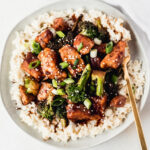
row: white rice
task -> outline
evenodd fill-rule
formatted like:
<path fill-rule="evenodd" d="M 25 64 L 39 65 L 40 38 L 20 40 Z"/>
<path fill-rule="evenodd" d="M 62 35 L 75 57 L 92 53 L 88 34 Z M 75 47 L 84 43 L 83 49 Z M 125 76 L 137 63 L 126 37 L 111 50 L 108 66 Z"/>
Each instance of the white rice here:
<path fill-rule="evenodd" d="M 16 107 L 21 108 L 20 113 L 20 117 L 22 121 L 36 129 L 42 134 L 43 139 L 47 140 L 51 138 L 56 141 L 61 141 L 66 142 L 70 140 L 75 140 L 82 137 L 89 136 L 93 137 L 98 134 L 100 134 L 104 131 L 109 130 L 115 128 L 121 124 L 131 110 L 131 106 L 129 102 L 126 103 L 124 107 L 118 108 L 107 108 L 105 113 L 105 117 L 102 124 L 96 126 L 96 121 L 91 121 L 87 123 L 89 124 L 83 125 L 77 125 L 70 121 L 69 120 L 69 125 L 65 128 L 62 127 L 60 122 L 58 118 L 51 123 L 46 119 L 42 119 L 37 113 L 36 108 L 37 110 L 36 106 L 33 101 L 31 104 L 25 105 L 27 106 L 22 105 L 20 98 L 19 85 L 23 83 L 23 78 L 25 74 L 20 68 L 20 66 L 23 61 L 23 57 L 22 52 L 26 53 L 32 50 L 30 46 L 24 46 L 25 44 L 30 45 L 31 40 L 34 40 L 37 34 L 43 30 L 48 27 L 53 33 L 55 36 L 55 30 L 50 27 L 56 17 L 64 17 L 69 23 L 71 27 L 72 21 L 68 20 L 67 16 L 71 17 L 73 13 L 78 17 L 81 13 L 84 15 L 84 19 L 94 22 L 94 18 L 100 17 L 102 25 L 107 28 L 110 35 L 110 39 L 115 42 L 117 42 L 120 40 L 128 41 L 131 39 L 130 32 L 123 27 L 123 20 L 120 18 L 115 18 L 111 16 L 107 16 L 106 14 L 101 12 L 97 10 L 89 10 L 89 11 L 82 9 L 76 10 L 76 12 L 72 9 L 64 11 L 51 11 L 47 13 L 40 15 L 38 18 L 34 19 L 32 23 L 28 25 L 26 25 L 24 31 L 16 32 L 16 38 L 13 42 L 16 48 L 13 51 L 12 57 L 10 61 L 11 70 L 10 71 L 10 80 L 15 83 L 12 84 L 11 91 L 12 100 L 16 102 Z M 131 79 L 131 83 L 134 89 L 136 101 L 140 100 L 143 94 L 145 79 L 145 74 L 141 70 L 142 66 L 142 62 L 137 60 L 131 61 L 128 65 L 128 69 Z M 118 92 L 122 95 L 125 95 L 127 98 L 127 92 L 126 81 L 120 76 L 119 83 L 120 91 Z M 56 124 L 58 124 L 57 129 Z"/>

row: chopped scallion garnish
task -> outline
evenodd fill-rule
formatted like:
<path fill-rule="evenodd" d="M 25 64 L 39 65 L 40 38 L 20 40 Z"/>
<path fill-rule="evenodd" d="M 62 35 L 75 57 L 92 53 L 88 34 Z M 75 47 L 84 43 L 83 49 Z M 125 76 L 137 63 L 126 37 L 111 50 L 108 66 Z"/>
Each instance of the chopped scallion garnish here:
<path fill-rule="evenodd" d="M 52 82 L 53 87 L 57 88 L 57 83 L 56 79 L 53 79 Z"/>
<path fill-rule="evenodd" d="M 56 34 L 61 38 L 65 37 L 65 34 L 61 31 L 56 31 Z"/>
<path fill-rule="evenodd" d="M 90 108 L 92 104 L 91 102 L 88 98 L 84 100 L 84 105 L 85 105 L 87 109 L 91 109 Z"/>
<path fill-rule="evenodd" d="M 65 79 L 64 81 L 66 84 L 70 84 L 75 82 L 73 79 L 69 78 Z"/>
<path fill-rule="evenodd" d="M 113 42 L 112 41 L 106 44 L 106 52 L 107 54 L 111 52 L 113 49 Z"/>
<path fill-rule="evenodd" d="M 57 89 L 57 94 L 60 95 L 65 95 L 66 94 L 64 90 L 65 89 Z"/>
<path fill-rule="evenodd" d="M 80 51 L 83 47 L 83 43 L 82 42 L 78 45 L 77 49 L 79 53 Z"/>
<path fill-rule="evenodd" d="M 74 63 L 73 68 L 74 69 L 76 69 L 77 64 L 78 66 L 79 60 L 78 58 L 77 58 Z"/>
<path fill-rule="evenodd" d="M 40 44 L 34 41 L 32 43 L 32 49 L 33 47 L 32 53 L 35 53 L 37 56 L 41 51 L 41 49 Z"/>
<path fill-rule="evenodd" d="M 38 60 L 34 61 L 29 64 L 29 69 L 33 69 L 39 66 L 41 62 Z"/>
<path fill-rule="evenodd" d="M 58 65 L 60 65 L 61 69 L 64 69 L 68 67 L 70 65 L 66 62 L 62 62 Z"/>

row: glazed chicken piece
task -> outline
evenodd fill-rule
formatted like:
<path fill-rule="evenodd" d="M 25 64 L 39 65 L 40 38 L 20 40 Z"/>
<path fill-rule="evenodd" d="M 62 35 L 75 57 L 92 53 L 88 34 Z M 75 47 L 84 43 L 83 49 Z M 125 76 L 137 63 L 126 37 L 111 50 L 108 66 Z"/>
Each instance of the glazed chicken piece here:
<path fill-rule="evenodd" d="M 68 25 L 62 17 L 58 17 L 60 18 L 56 18 L 53 23 L 52 27 L 57 31 L 63 31 L 67 29 L 68 27 Z"/>
<path fill-rule="evenodd" d="M 19 88 L 21 96 L 21 100 L 23 105 L 27 105 L 28 104 L 36 98 L 32 95 L 31 94 L 27 94 L 26 89 L 25 87 L 20 85 Z"/>
<path fill-rule="evenodd" d="M 74 48 L 67 44 L 68 45 L 66 45 L 60 49 L 59 50 L 59 51 L 61 58 L 64 62 L 68 62 L 69 64 L 68 69 L 71 74 L 71 76 L 72 74 L 75 78 L 77 74 L 81 72 L 82 72 L 85 67 L 84 61 L 83 60 L 78 52 Z M 73 66 L 76 60 L 80 60 L 79 61 L 75 69 L 73 69 Z"/>
<path fill-rule="evenodd" d="M 101 68 L 111 68 L 116 69 L 122 64 L 124 56 L 126 46 L 126 42 L 122 41 L 121 41 L 117 43 L 114 47 L 111 53 L 107 54 L 101 62 L 100 65 Z"/>
<path fill-rule="evenodd" d="M 52 32 L 48 29 L 47 29 L 41 33 L 36 37 L 35 41 L 39 43 L 40 43 L 40 45 L 43 49 L 47 47 L 46 46 L 48 43 L 53 37 L 53 36 Z"/>
<path fill-rule="evenodd" d="M 29 74 L 37 80 L 39 81 L 41 79 L 42 75 L 41 67 L 39 66 L 35 68 L 30 69 L 29 64 L 30 66 L 30 63 L 38 61 L 37 57 L 30 52 L 29 52 L 21 65 L 21 69 L 28 73 Z"/>
<path fill-rule="evenodd" d="M 50 96 L 48 95 L 53 95 L 52 92 L 53 88 L 54 89 L 52 85 L 51 84 L 46 82 L 42 82 L 42 84 L 40 88 L 39 92 L 37 96 L 38 100 L 41 101 L 45 100 Z"/>
<path fill-rule="evenodd" d="M 98 50 L 99 54 L 100 53 L 106 54 L 106 43 L 102 43 L 104 44 L 96 45 L 94 48 Z"/>
<path fill-rule="evenodd" d="M 76 121 L 85 120 L 83 121 L 88 120 L 100 120 L 101 118 L 101 116 L 96 114 L 91 114 L 90 110 L 89 110 L 82 104 L 76 105 L 78 104 L 69 104 L 66 106 L 67 114 L 67 118 L 73 121 Z"/>
<path fill-rule="evenodd" d="M 75 37 L 74 42 L 73 44 L 74 48 L 78 49 L 79 46 L 82 42 L 83 46 L 80 51 L 81 54 L 84 55 L 88 54 L 93 46 L 94 46 L 94 41 L 93 41 L 89 38 L 83 35 L 79 34 Z"/>
<path fill-rule="evenodd" d="M 126 97 L 121 95 L 115 97 L 111 100 L 110 105 L 112 107 L 123 107 L 125 105 L 126 101 Z"/>
<path fill-rule="evenodd" d="M 60 70 L 57 65 L 57 55 L 55 51 L 51 49 L 47 48 L 44 49 L 44 50 L 39 53 L 38 57 L 41 62 L 42 72 L 43 70 L 44 76 L 45 76 L 50 79 L 57 79 L 62 80 L 67 77 L 67 76 L 66 72 Z"/>
<path fill-rule="evenodd" d="M 104 114 L 107 102 L 107 96 L 105 95 L 102 97 L 97 97 L 99 96 L 91 97 L 92 103 L 93 101 L 93 106 L 94 110 L 102 116 L 104 116 Z"/>

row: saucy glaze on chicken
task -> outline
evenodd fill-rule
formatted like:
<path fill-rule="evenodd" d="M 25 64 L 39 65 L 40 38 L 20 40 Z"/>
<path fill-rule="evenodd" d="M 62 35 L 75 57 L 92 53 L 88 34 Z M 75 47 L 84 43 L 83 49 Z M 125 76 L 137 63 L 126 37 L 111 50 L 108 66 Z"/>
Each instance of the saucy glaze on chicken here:
<path fill-rule="evenodd" d="M 117 43 L 113 43 L 109 38 L 108 33 L 105 29 L 101 30 L 96 24 L 88 21 L 83 21 L 83 16 L 79 16 L 79 19 L 74 16 L 71 18 L 75 25 L 71 26 L 66 22 L 64 18 L 56 18 L 51 26 L 56 32 L 56 36 L 52 33 L 50 29 L 46 29 L 38 35 L 33 43 L 31 52 L 27 53 L 21 66 L 21 69 L 26 73 L 26 77 L 24 80 L 24 85 L 19 86 L 23 106 L 35 101 L 37 106 L 38 112 L 43 118 L 46 118 L 51 121 L 56 117 L 67 120 L 71 120 L 75 122 L 82 121 L 96 120 L 99 121 L 105 117 L 105 109 L 108 107 L 123 107 L 126 102 L 126 97 L 118 94 L 118 87 L 117 78 L 123 74 L 121 70 L 125 52 L 127 45 L 125 41 L 120 41 Z"/>

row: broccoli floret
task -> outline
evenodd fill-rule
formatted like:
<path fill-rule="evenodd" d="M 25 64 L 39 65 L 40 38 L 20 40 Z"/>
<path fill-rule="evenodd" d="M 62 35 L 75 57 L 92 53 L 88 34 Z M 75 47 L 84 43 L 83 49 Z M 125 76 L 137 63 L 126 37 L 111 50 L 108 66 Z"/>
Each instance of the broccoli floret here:
<path fill-rule="evenodd" d="M 97 17 L 96 22 L 98 29 L 99 35 L 98 33 L 98 37 L 101 41 L 102 40 L 103 43 L 108 43 L 110 41 L 110 37 L 109 34 L 106 29 L 102 26 L 100 18 L 98 18 Z"/>
<path fill-rule="evenodd" d="M 97 85 L 96 83 L 97 86 L 96 89 L 96 95 L 98 96 L 102 96 L 103 92 L 103 86 L 105 75 L 106 73 L 102 71 L 94 70 L 92 74 L 92 80 L 96 80 Z"/>
<path fill-rule="evenodd" d="M 91 38 L 94 38 L 98 36 L 98 28 L 92 23 L 88 21 L 86 21 L 82 22 L 84 21 L 80 21 L 78 25 L 78 32 L 83 35 L 87 36 Z"/>
<path fill-rule="evenodd" d="M 101 41 L 102 40 L 103 43 L 108 43 L 110 41 L 110 37 L 109 34 L 106 29 L 102 28 L 99 30 L 99 34 L 98 37 Z"/>
<path fill-rule="evenodd" d="M 45 103 L 39 103 L 37 107 L 37 111 L 43 118 L 47 118 L 48 120 L 52 120 L 54 115 L 53 109 L 51 105 L 49 103 L 48 105 Z"/>
<path fill-rule="evenodd" d="M 91 72 L 91 68 L 90 64 L 87 64 L 83 71 L 81 76 L 78 82 L 78 86 L 81 90 L 84 89 L 87 82 L 90 76 Z"/>
<path fill-rule="evenodd" d="M 67 96 L 68 94 L 68 99 L 75 103 L 82 102 L 87 98 L 87 94 L 83 91 L 82 92 L 81 88 L 74 84 L 69 84 L 68 86 L 67 84 L 66 90 Z"/>

